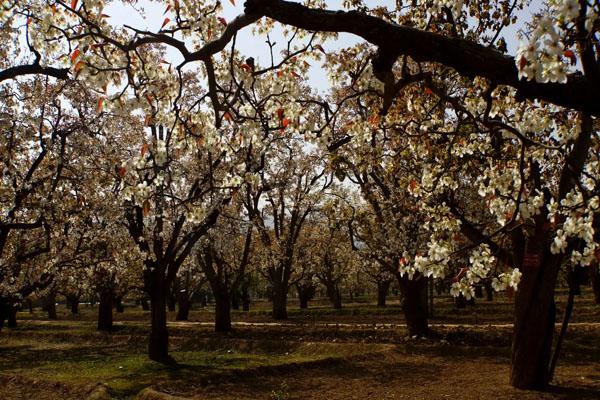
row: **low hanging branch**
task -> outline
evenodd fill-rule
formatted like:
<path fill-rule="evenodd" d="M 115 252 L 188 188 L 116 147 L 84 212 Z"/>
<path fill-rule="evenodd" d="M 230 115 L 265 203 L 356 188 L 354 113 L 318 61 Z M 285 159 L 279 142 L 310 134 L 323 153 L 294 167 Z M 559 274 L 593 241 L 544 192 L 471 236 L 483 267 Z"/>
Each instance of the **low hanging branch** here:
<path fill-rule="evenodd" d="M 379 48 L 378 56 L 374 60 L 374 68 L 382 77 L 385 73 L 385 69 L 391 66 L 400 55 L 406 55 L 418 62 L 435 62 L 451 67 L 462 75 L 470 77 L 480 76 L 488 79 L 497 85 L 508 85 L 517 89 L 519 98 L 545 101 L 575 110 L 585 111 L 595 116 L 600 116 L 600 100 L 596 93 L 600 83 L 576 73 L 569 76 L 567 83 L 542 83 L 519 79 L 515 58 L 502 53 L 493 48 L 483 46 L 472 41 L 456 37 L 451 37 L 389 22 L 377 17 L 356 11 L 335 11 L 311 8 L 298 3 L 280 0 L 248 0 L 245 4 L 246 13 L 265 16 L 284 24 L 311 31 L 351 33 L 361 37 Z"/>
<path fill-rule="evenodd" d="M 56 78 L 61 80 L 65 80 L 69 78 L 69 69 L 63 68 L 45 67 L 36 62 L 36 63 L 11 67 L 0 71 L 0 82 L 11 79 L 14 79 L 20 76 L 40 74 L 38 75 L 44 75 Z"/>

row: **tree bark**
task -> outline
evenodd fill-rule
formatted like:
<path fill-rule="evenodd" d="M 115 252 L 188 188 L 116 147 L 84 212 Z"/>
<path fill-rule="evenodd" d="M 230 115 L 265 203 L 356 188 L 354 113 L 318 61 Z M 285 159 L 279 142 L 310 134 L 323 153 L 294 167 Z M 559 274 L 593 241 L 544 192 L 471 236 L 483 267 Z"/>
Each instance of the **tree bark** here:
<path fill-rule="evenodd" d="M 386 301 L 390 285 L 390 280 L 385 280 L 387 281 L 378 281 L 377 284 L 377 307 L 386 307 Z"/>
<path fill-rule="evenodd" d="M 410 336 L 426 336 L 430 333 L 427 318 L 427 279 L 418 275 L 410 280 L 407 275 L 401 276 L 398 273 L 397 277 L 403 299 L 402 308 L 407 325 L 408 331 Z"/>
<path fill-rule="evenodd" d="M 272 288 L 272 297 L 273 295 L 272 304 L 272 315 L 275 320 L 286 320 L 288 316 L 287 315 L 287 287 L 281 283 L 276 282 Z"/>
<path fill-rule="evenodd" d="M 168 297 L 167 306 L 169 312 L 174 312 L 176 309 L 176 298 L 175 294 L 171 293 L 170 293 Z"/>
<path fill-rule="evenodd" d="M 230 311 L 231 299 L 228 290 L 225 288 L 219 288 L 219 290 L 214 293 L 215 301 L 215 332 L 226 332 L 231 331 L 231 315 Z"/>
<path fill-rule="evenodd" d="M 68 296 L 67 299 L 69 304 L 70 312 L 75 315 L 76 314 L 78 314 L 79 306 L 79 296 Z"/>
<path fill-rule="evenodd" d="M 549 384 L 549 367 L 555 326 L 556 310 L 554 295 L 558 271 L 560 264 L 560 257 L 554 256 L 546 252 L 538 264 L 524 265 L 522 278 L 515 299 L 515 321 L 512 348 L 511 383 L 514 387 L 525 389 L 543 389 Z"/>
<path fill-rule="evenodd" d="M 299 308 L 302 309 L 308 309 L 308 298 L 304 296 L 300 295 L 299 296 Z"/>
<path fill-rule="evenodd" d="M 181 291 L 178 295 L 178 299 L 177 303 L 178 307 L 176 318 L 177 321 L 187 321 L 189 316 L 189 312 L 191 308 L 192 303 L 186 291 Z"/>
<path fill-rule="evenodd" d="M 100 331 L 111 331 L 113 327 L 113 315 L 112 311 L 113 303 L 113 294 L 111 290 L 105 290 L 100 290 L 99 297 L 98 314 L 97 329 Z"/>
<path fill-rule="evenodd" d="M 600 267 L 598 264 L 594 264 L 590 267 L 591 269 L 591 276 L 592 286 L 594 294 L 595 303 L 600 305 Z"/>
<path fill-rule="evenodd" d="M 55 320 L 59 317 L 57 317 L 56 304 L 56 293 L 52 291 L 46 296 L 45 301 L 45 307 L 47 312 L 48 318 L 48 319 Z"/>
<path fill-rule="evenodd" d="M 7 328 L 16 328 L 17 326 L 17 321 L 16 316 L 18 309 L 17 307 L 13 305 L 9 305 L 8 309 Z"/>
<path fill-rule="evenodd" d="M 475 288 L 474 293 L 476 298 L 482 298 L 484 297 L 483 288 L 481 285 L 475 285 L 474 290 Z"/>
<path fill-rule="evenodd" d="M 487 281 L 485 285 L 486 296 L 486 300 L 489 302 L 493 301 L 494 293 L 493 286 L 492 288 L 491 282 Z"/>
<path fill-rule="evenodd" d="M 308 302 L 314 297 L 315 293 L 315 289 L 314 285 L 310 284 L 302 284 L 298 283 L 296 286 L 297 291 L 300 305 L 300 309 L 308 309 Z"/>
<path fill-rule="evenodd" d="M 6 300 L 2 297 L 0 297 L 0 333 L 4 325 L 4 323 L 7 317 L 8 311 L 8 305 Z"/>
<path fill-rule="evenodd" d="M 168 355 L 168 343 L 167 314 L 167 301 L 168 289 L 166 285 L 164 276 L 155 272 L 151 278 L 150 293 L 151 323 L 151 330 L 149 340 L 149 359 L 162 363 L 169 364 L 175 361 Z"/>
<path fill-rule="evenodd" d="M 572 270 L 569 273 L 569 292 L 567 302 L 563 316 L 563 320 L 552 359 L 549 367 L 548 378 L 549 382 L 553 379 L 554 373 L 562 347 L 562 344 L 564 340 L 572 313 L 574 304 L 574 296 L 580 294 L 579 287 L 579 283 L 574 281 L 577 277 Z"/>
<path fill-rule="evenodd" d="M 326 288 L 328 297 L 330 300 L 334 309 L 341 309 L 342 307 L 342 303 L 341 292 L 339 288 L 336 283 L 332 283 L 326 286 Z"/>

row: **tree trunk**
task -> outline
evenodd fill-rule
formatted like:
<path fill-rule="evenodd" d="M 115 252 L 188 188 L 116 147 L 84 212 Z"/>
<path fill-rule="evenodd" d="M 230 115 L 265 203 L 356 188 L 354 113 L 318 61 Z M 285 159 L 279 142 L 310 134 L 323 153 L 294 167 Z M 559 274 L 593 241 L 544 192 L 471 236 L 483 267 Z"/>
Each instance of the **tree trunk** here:
<path fill-rule="evenodd" d="M 8 312 L 8 308 L 6 300 L 4 298 L 0 297 L 0 333 L 4 325 L 4 323 L 7 317 Z"/>
<path fill-rule="evenodd" d="M 494 291 L 490 281 L 489 281 L 485 283 L 486 299 L 489 302 L 493 301 L 494 295 Z"/>
<path fill-rule="evenodd" d="M 297 283 L 296 287 L 298 294 L 300 305 L 300 309 L 308 309 L 308 302 L 314 297 L 315 293 L 315 289 L 314 285 L 310 284 L 303 284 Z"/>
<path fill-rule="evenodd" d="M 167 309 L 167 288 L 162 275 L 156 274 L 151 278 L 153 281 L 150 288 L 151 327 L 151 331 L 149 339 L 149 359 L 162 363 L 172 363 L 174 360 L 168 355 L 168 341 L 167 318 L 166 307 Z"/>
<path fill-rule="evenodd" d="M 328 298 L 329 298 L 331 302 L 334 309 L 341 309 L 342 307 L 342 302 L 341 293 L 339 287 L 334 283 L 332 283 L 326 286 Z"/>
<path fill-rule="evenodd" d="M 242 307 L 243 311 L 249 311 L 250 309 L 250 302 L 251 300 L 249 291 L 247 285 L 242 286 Z"/>
<path fill-rule="evenodd" d="M 543 389 L 549 384 L 549 367 L 555 326 L 556 312 L 554 294 L 558 271 L 560 264 L 560 257 L 551 255 L 547 251 L 538 263 L 530 263 L 523 267 L 523 275 L 515 299 L 515 319 L 512 349 L 511 384 L 515 387 L 522 389 Z M 530 253 L 529 258 L 540 257 Z"/>
<path fill-rule="evenodd" d="M 140 300 L 143 312 L 144 311 L 148 311 L 150 310 L 150 306 L 147 298 L 145 297 L 141 299 Z"/>
<path fill-rule="evenodd" d="M 189 312 L 191 308 L 192 303 L 186 291 L 181 291 L 178 295 L 178 299 L 177 303 L 178 307 L 176 318 L 177 321 L 187 321 L 189 316 Z"/>
<path fill-rule="evenodd" d="M 115 298 L 115 308 L 117 313 L 123 313 L 124 311 L 124 306 L 122 302 L 122 296 L 119 296 Z"/>
<path fill-rule="evenodd" d="M 55 320 L 59 317 L 57 317 L 56 304 L 56 293 L 52 291 L 46 296 L 45 300 L 45 304 L 46 310 L 48 314 L 48 319 Z"/>
<path fill-rule="evenodd" d="M 299 295 L 299 308 L 302 309 L 308 309 L 308 298 L 305 296 Z"/>
<path fill-rule="evenodd" d="M 475 288 L 474 293 L 476 298 L 483 298 L 484 294 L 483 291 L 483 287 L 480 285 L 475 285 L 474 290 Z"/>
<path fill-rule="evenodd" d="M 455 306 L 458 309 L 462 309 L 466 308 L 467 304 L 467 301 L 465 296 L 461 293 L 456 297 L 454 298 Z"/>
<path fill-rule="evenodd" d="M 377 284 L 377 307 L 386 307 L 386 300 L 390 285 L 390 280 L 385 280 L 387 281 L 378 281 Z"/>
<path fill-rule="evenodd" d="M 67 301 L 69 304 L 70 312 L 73 314 L 78 314 L 79 298 L 79 296 L 69 296 L 67 297 Z"/>
<path fill-rule="evenodd" d="M 113 294 L 111 290 L 101 290 L 99 294 L 99 299 L 97 329 L 101 331 L 111 331 L 113 327 L 113 315 L 112 311 L 113 301 Z"/>
<path fill-rule="evenodd" d="M 593 292 L 594 292 L 595 303 L 600 305 L 600 265 L 596 264 L 592 264 L 590 268 L 591 268 L 591 276 Z"/>
<path fill-rule="evenodd" d="M 18 309 L 15 305 L 9 305 L 8 307 L 8 311 L 7 328 L 16 328 L 17 326 L 17 321 L 16 316 Z"/>
<path fill-rule="evenodd" d="M 176 298 L 175 294 L 171 293 L 170 293 L 167 300 L 167 307 L 169 312 L 174 312 L 176 309 Z"/>
<path fill-rule="evenodd" d="M 428 327 L 427 314 L 427 279 L 421 276 L 417 276 L 412 279 L 405 275 L 403 276 L 397 275 L 401 292 L 403 298 L 402 307 L 408 330 L 410 336 L 427 336 L 430 332 Z"/>
<path fill-rule="evenodd" d="M 273 299 L 272 300 L 272 315 L 275 320 L 287 320 L 287 287 L 280 283 L 276 283 L 278 284 L 273 285 L 272 292 Z"/>
<path fill-rule="evenodd" d="M 433 277 L 430 277 L 428 281 L 428 305 L 429 303 L 428 312 L 428 317 L 431 318 L 434 316 L 434 281 Z"/>
<path fill-rule="evenodd" d="M 231 331 L 231 315 L 230 311 L 231 299 L 229 294 L 226 288 L 219 288 L 219 290 L 214 292 L 215 302 L 215 332 L 226 332 Z"/>
<path fill-rule="evenodd" d="M 548 378 L 549 382 L 553 379 L 555 368 L 556 367 L 561 350 L 563 341 L 566 334 L 569 322 L 571 318 L 572 313 L 574 304 L 574 297 L 576 294 L 580 295 L 578 284 L 575 283 L 576 287 L 574 285 L 574 282 L 570 281 L 569 284 L 569 292 L 567 302 L 564 313 L 563 320 L 559 334 L 556 344 L 553 356 L 549 367 Z M 570 271 L 570 278 L 573 279 L 574 274 Z"/>
<path fill-rule="evenodd" d="M 31 299 L 32 298 L 27 298 L 28 309 L 30 314 L 33 314 L 33 303 Z"/>

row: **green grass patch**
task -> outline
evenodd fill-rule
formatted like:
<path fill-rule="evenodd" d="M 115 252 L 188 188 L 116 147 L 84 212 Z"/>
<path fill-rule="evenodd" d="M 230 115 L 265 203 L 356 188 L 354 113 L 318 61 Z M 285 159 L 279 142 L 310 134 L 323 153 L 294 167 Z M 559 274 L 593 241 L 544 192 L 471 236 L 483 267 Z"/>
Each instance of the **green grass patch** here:
<path fill-rule="evenodd" d="M 178 364 L 166 366 L 149 360 L 145 352 L 145 343 L 117 345 L 93 342 L 45 340 L 38 338 L 20 338 L 17 336 L 0 338 L 0 353 L 6 361 L 0 367 L 0 374 L 9 375 L 17 375 L 28 379 L 63 383 L 68 385 L 83 386 L 103 382 L 120 398 L 126 398 L 134 395 L 147 386 L 165 383 L 175 387 L 180 386 L 198 385 L 204 378 L 251 370 L 262 367 L 276 367 L 336 358 L 373 351 L 376 346 L 362 345 L 344 345 L 329 343 L 283 343 L 279 341 L 261 341 L 251 342 L 240 340 L 227 340 L 206 342 L 198 341 L 193 348 L 180 349 L 170 352 Z"/>

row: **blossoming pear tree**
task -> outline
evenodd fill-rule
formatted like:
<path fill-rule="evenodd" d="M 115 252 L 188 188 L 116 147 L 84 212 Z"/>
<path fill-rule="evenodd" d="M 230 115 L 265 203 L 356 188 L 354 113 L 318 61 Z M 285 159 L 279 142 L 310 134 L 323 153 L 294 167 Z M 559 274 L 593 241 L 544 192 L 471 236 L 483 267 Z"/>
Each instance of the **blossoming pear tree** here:
<path fill-rule="evenodd" d="M 168 0 L 162 26 L 147 30 L 119 24 L 104 12 L 107 2 L 100 0 L 5 0 L 0 5 L 0 89 L 7 94 L 0 121 L 4 132 L 20 134 L 2 136 L 3 173 L 0 230 L 0 283 L 2 293 L 11 293 L 26 261 L 51 252 L 49 209 L 39 194 L 57 191 L 67 132 L 44 124 L 46 111 L 55 114 L 49 119 L 65 118 L 56 102 L 45 105 L 61 82 L 74 79 L 87 86 L 86 101 L 92 100 L 96 114 L 118 116 L 127 135 L 120 150 L 129 154 L 113 171 L 131 238 L 144 262 L 144 281 L 153 303 L 150 357 L 169 362 L 164 304 L 166 293 L 189 254 L 245 183 L 253 185 L 245 204 L 265 251 L 265 267 L 273 288 L 275 318 L 284 318 L 297 238 L 306 219 L 320 201 L 317 195 L 331 180 L 325 169 L 323 149 L 334 154 L 363 189 L 381 228 L 406 238 L 411 222 L 397 217 L 428 220 L 412 231 L 431 233 L 426 244 L 405 254 L 398 249 L 392 268 L 404 277 L 446 276 L 457 255 L 470 261 L 454 278 L 453 293 L 470 297 L 473 285 L 486 280 L 496 289 L 516 289 L 511 383 L 518 388 L 541 388 L 549 383 L 555 363 L 551 358 L 555 317 L 554 292 L 561 267 L 571 275 L 580 268 L 598 265 L 598 136 L 600 61 L 598 46 L 600 3 L 588 0 L 549 1 L 529 20 L 525 1 L 417 1 L 380 6 L 361 0 L 345 0 L 341 11 L 326 10 L 324 1 L 246 0 L 243 13 L 231 21 L 223 19 L 221 2 Z M 252 24 L 262 34 L 270 33 L 278 22 L 304 44 L 289 44 L 282 56 L 263 69 L 236 49 L 236 32 Z M 298 81 L 308 71 L 308 60 L 322 58 L 334 84 L 330 95 L 323 98 Z M 351 49 L 326 54 L 321 43 L 343 31 L 364 39 Z M 21 129 L 10 117 L 15 109 L 26 111 L 13 96 L 32 91 L 35 103 L 22 119 L 36 129 Z M 519 23 L 524 33 L 515 56 L 508 54 L 506 29 Z M 55 274 L 45 271 L 36 274 L 37 286 L 49 285 Z M 178 66 L 166 61 L 166 47 L 177 51 L 182 60 Z M 346 146 L 358 152 L 355 159 L 344 153 Z M 63 196 L 76 198 L 65 185 Z"/>
<path fill-rule="evenodd" d="M 485 240 L 490 236 L 508 239 L 516 224 L 520 226 L 521 240 L 513 235 L 513 244 L 518 245 L 506 272 L 500 271 L 493 285 L 500 289 L 520 283 L 516 301 L 516 318 L 511 382 L 519 388 L 537 388 L 546 385 L 551 377 L 549 362 L 554 322 L 553 299 L 557 273 L 565 257 L 578 265 L 592 262 L 595 245 L 590 236 L 595 206 L 594 193 L 578 196 L 581 187 L 588 191 L 595 178 L 588 180 L 587 188 L 581 185 L 589 171 L 590 151 L 596 138 L 593 117 L 598 115 L 598 102 L 590 88 L 598 86 L 599 66 L 597 54 L 598 3 L 585 1 L 549 2 L 547 10 L 535 17 L 532 29 L 516 57 L 507 56 L 501 31 L 519 19 L 514 12 L 524 4 L 501 2 L 486 8 L 458 3 L 451 8 L 441 1 L 424 6 L 416 3 L 403 9 L 370 8 L 362 1 L 345 2 L 353 11 L 336 12 L 285 1 L 256 0 L 247 2 L 247 11 L 261 13 L 284 24 L 315 31 L 349 32 L 360 36 L 377 48 L 370 62 L 366 57 L 359 59 L 384 88 L 372 85 L 371 93 L 379 89 L 382 100 L 378 105 L 389 124 L 406 137 L 415 139 L 408 146 L 410 153 L 422 159 L 431 156 L 428 169 L 419 169 L 418 179 L 408 185 L 418 197 L 433 198 L 425 210 L 434 218 L 429 224 L 444 240 L 433 240 L 426 258 L 416 258 L 410 267 L 431 271 L 442 265 L 454 246 L 448 247 L 457 232 L 469 237 L 475 246 L 471 254 L 473 270 L 466 269 L 458 278 L 453 292 L 468 292 L 472 282 L 498 264 L 494 258 L 507 259 L 496 242 Z M 435 143 L 427 140 L 428 132 L 432 132 L 449 147 L 448 158 L 462 158 L 487 147 L 499 149 L 495 158 L 487 158 L 490 171 L 477 174 L 487 187 L 490 179 L 496 197 L 490 200 L 491 213 L 498 215 L 496 229 L 479 236 L 478 224 L 464 223 L 460 206 L 450 197 L 460 188 L 460 176 L 451 177 L 443 154 L 429 151 Z M 584 243 L 578 250 L 566 246 L 558 227 L 573 218 L 567 236 Z M 572 217 L 554 211 L 553 204 L 577 210 Z M 502 160 L 502 152 L 508 143 L 513 144 L 512 161 Z M 466 126 L 472 133 L 461 142 L 458 125 Z M 458 110 L 446 111 L 447 104 L 459 105 Z M 562 155 L 559 162 L 546 166 L 558 154 Z M 468 17 L 475 17 L 479 24 L 467 24 Z M 419 96 L 404 96 L 407 88 Z M 342 137 L 336 143 L 347 142 L 352 135 Z M 420 118 L 413 124 L 414 113 L 426 117 Z M 360 82 L 360 77 L 352 76 L 350 82 Z M 433 84 L 414 85 L 415 80 Z"/>
<path fill-rule="evenodd" d="M 231 331 L 231 315 L 230 310 L 234 293 L 236 293 L 252 262 L 253 253 L 253 234 L 254 228 L 252 222 L 246 219 L 244 213 L 243 203 L 239 198 L 224 210 L 216 226 L 199 243 L 196 256 L 199 264 L 210 285 L 215 301 L 215 332 Z"/>

